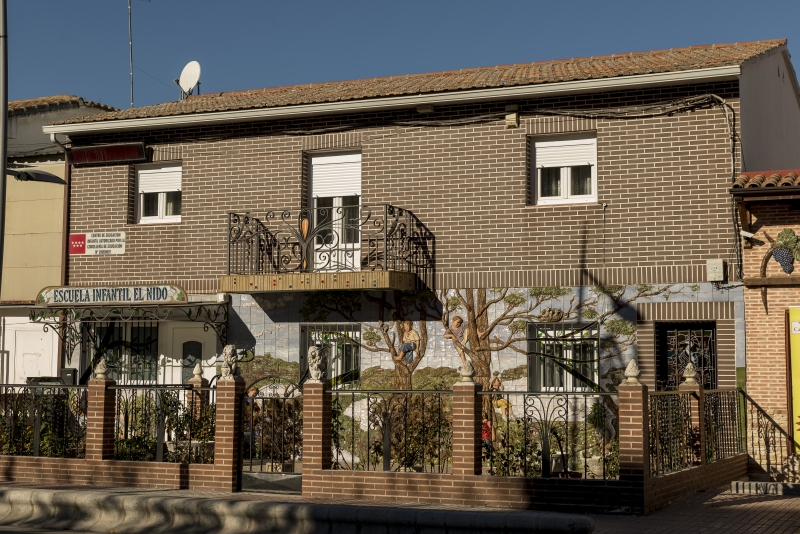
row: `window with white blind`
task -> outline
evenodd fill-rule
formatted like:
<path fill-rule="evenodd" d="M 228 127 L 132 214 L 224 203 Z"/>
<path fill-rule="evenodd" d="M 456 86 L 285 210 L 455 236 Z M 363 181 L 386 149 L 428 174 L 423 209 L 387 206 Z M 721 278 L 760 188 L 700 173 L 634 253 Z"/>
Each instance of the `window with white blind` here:
<path fill-rule="evenodd" d="M 314 267 L 321 270 L 357 270 L 360 264 L 361 172 L 361 153 L 356 153 L 317 155 L 311 157 L 309 169 L 309 192 L 314 225 L 320 229 L 316 233 Z"/>
<path fill-rule="evenodd" d="M 182 186 L 182 166 L 173 164 L 168 165 L 144 166 L 137 168 L 136 184 L 137 192 L 135 209 L 137 222 L 143 224 L 181 222 Z"/>
<path fill-rule="evenodd" d="M 566 136 L 532 140 L 531 155 L 531 174 L 533 181 L 532 188 L 535 204 L 556 204 L 597 202 L 597 160 L 596 137 L 592 136 Z"/>

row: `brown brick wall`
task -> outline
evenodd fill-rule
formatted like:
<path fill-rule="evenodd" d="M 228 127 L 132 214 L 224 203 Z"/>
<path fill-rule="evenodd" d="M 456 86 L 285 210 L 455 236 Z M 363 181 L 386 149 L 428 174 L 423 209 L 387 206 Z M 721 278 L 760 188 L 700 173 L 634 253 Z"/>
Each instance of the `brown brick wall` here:
<path fill-rule="evenodd" d="M 747 476 L 748 454 L 740 454 L 735 456 L 698 467 L 650 479 L 645 482 L 646 499 L 645 503 L 645 514 L 666 506 L 680 497 L 696 492 L 723 486 L 733 481 L 742 479 Z"/>
<path fill-rule="evenodd" d="M 73 174 L 71 232 L 127 231 L 126 255 L 70 258 L 69 280 L 71 284 L 138 280 L 213 280 L 226 270 L 226 211 L 263 213 L 270 208 L 298 207 L 302 204 L 304 151 L 360 145 L 363 155 L 363 194 L 365 203 L 390 203 L 410 209 L 437 235 L 437 269 L 439 273 L 701 265 L 709 258 L 728 257 L 732 245 L 726 189 L 730 181 L 729 145 L 723 115 L 717 108 L 669 117 L 620 121 L 552 118 L 532 115 L 531 108 L 608 107 L 656 102 L 694 94 L 718 93 L 738 108 L 737 88 L 733 83 L 558 97 L 520 102 L 523 118 L 519 129 L 506 129 L 502 120 L 458 126 L 397 126 L 391 121 L 458 118 L 503 110 L 504 102 L 449 107 L 425 116 L 409 111 L 123 134 L 72 139 L 77 144 L 142 140 L 165 154 L 180 154 L 183 164 L 183 216 L 180 224 L 144 226 L 128 224 L 128 166 L 75 167 Z M 599 201 L 608 204 L 605 213 L 601 205 L 528 206 L 526 149 L 529 135 L 597 128 Z M 353 132 L 323 136 L 298 136 L 284 132 L 343 125 L 356 126 Z"/>
<path fill-rule="evenodd" d="M 747 361 L 747 391 L 756 403 L 764 409 L 780 424 L 786 428 L 787 422 L 788 397 L 787 382 L 789 377 L 786 356 L 786 312 L 789 307 L 800 306 L 800 288 L 772 287 L 767 289 L 767 309 L 765 309 L 760 288 L 745 289 L 745 300 Z M 774 240 L 782 229 L 789 228 L 800 234 L 800 212 L 791 210 L 788 203 L 769 203 L 753 205 L 751 209 L 752 217 L 751 230 L 757 234 L 752 247 L 744 250 L 745 277 L 760 277 L 761 262 L 770 244 L 762 232 L 766 231 Z M 770 257 L 767 267 L 766 276 L 783 277 L 787 276 L 776 261 Z M 795 268 L 800 268 L 796 261 Z"/>
<path fill-rule="evenodd" d="M 105 487 L 132 487 L 162 489 L 185 489 L 205 491 L 232 491 L 229 471 L 213 465 L 118 461 L 110 460 L 94 460 L 7 456 L 0 456 L 0 481 L 9 482 L 22 482 L 61 486 L 66 485 L 87 485 Z"/>

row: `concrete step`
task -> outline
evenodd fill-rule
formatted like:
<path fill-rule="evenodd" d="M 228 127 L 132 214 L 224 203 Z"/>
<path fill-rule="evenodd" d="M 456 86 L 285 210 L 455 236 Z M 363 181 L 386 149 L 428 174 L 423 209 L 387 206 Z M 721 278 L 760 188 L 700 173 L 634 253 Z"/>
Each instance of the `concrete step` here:
<path fill-rule="evenodd" d="M 595 523 L 589 516 L 543 512 L 488 509 L 471 510 L 405 506 L 362 506 L 293 502 L 272 502 L 237 498 L 235 494 L 181 497 L 179 491 L 156 495 L 139 490 L 108 492 L 98 488 L 84 489 L 13 488 L 0 488 L 0 526 L 16 526 L 122 534 L 249 534 L 264 533 L 287 534 L 342 534 L 364 532 L 379 534 L 409 534 L 414 532 L 471 534 L 484 533 L 520 534 L 524 533 L 575 534 L 592 533 Z"/>
<path fill-rule="evenodd" d="M 800 484 L 783 483 L 766 481 L 757 481 L 752 480 L 748 481 L 731 481 L 731 493 L 741 494 L 774 496 L 785 495 L 800 495 Z"/>

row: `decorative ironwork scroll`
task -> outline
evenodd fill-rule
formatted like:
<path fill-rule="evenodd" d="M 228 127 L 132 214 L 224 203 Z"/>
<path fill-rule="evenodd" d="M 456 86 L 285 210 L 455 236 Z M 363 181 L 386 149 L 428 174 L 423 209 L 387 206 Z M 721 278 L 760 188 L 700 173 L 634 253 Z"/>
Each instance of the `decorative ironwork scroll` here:
<path fill-rule="evenodd" d="M 249 214 L 230 213 L 228 237 L 228 274 L 273 274 L 299 272 L 326 272 L 376 270 L 391 270 L 417 273 L 422 278 L 434 272 L 434 236 L 414 214 L 405 209 L 390 205 L 344 205 L 339 206 L 276 211 L 268 211 L 263 221 Z"/>
<path fill-rule="evenodd" d="M 111 306 L 105 307 L 32 307 L 30 313 L 30 321 L 42 323 L 45 332 L 52 330 L 56 333 L 63 345 L 69 364 L 73 355 L 82 342 L 81 324 L 144 322 L 187 321 L 202 324 L 205 332 L 213 329 L 223 347 L 227 342 L 228 303 L 198 304 L 192 305 Z"/>

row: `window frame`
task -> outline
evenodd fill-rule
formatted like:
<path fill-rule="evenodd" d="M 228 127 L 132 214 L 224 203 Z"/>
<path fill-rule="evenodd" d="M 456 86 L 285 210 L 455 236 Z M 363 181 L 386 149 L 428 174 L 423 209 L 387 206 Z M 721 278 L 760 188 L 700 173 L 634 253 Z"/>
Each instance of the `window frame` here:
<path fill-rule="evenodd" d="M 527 327 L 528 391 L 535 392 L 556 394 L 561 393 L 588 392 L 593 391 L 588 384 L 580 385 L 570 372 L 564 370 L 563 379 L 563 386 L 543 386 L 546 361 L 538 354 L 544 351 L 538 349 L 537 344 L 552 339 L 555 346 L 558 342 L 558 331 L 564 332 L 569 330 L 571 336 L 581 332 L 588 334 L 580 337 L 581 341 L 594 343 L 593 358 L 586 360 L 576 360 L 592 366 L 592 375 L 589 379 L 597 383 L 599 378 L 600 324 L 596 322 L 559 322 L 555 323 L 535 322 L 528 322 Z M 562 338 L 567 340 L 563 345 L 576 338 L 562 334 Z M 536 335 L 543 332 L 547 333 L 552 332 L 549 338 Z M 573 355 L 571 362 L 576 361 Z M 566 352 L 563 348 L 562 355 Z"/>
<path fill-rule="evenodd" d="M 532 205 L 590 204 L 588 203 L 598 203 L 597 140 L 596 133 L 587 134 L 573 134 L 554 137 L 530 137 L 529 162 L 531 181 Z M 545 149 L 558 147 L 583 146 L 592 144 L 591 150 L 592 155 L 588 158 L 583 158 L 579 155 L 565 154 L 558 165 L 539 165 L 536 156 L 538 147 Z M 588 195 L 571 195 L 572 182 L 571 178 L 572 168 L 586 165 L 590 167 L 591 175 L 590 180 L 592 193 Z M 546 168 L 560 168 L 561 196 L 555 196 L 541 197 L 541 170 Z M 586 159 L 590 161 L 582 161 Z"/>
<path fill-rule="evenodd" d="M 165 224 L 170 223 L 180 223 L 182 219 L 183 196 L 182 191 L 183 187 L 182 180 L 182 163 L 171 162 L 136 166 L 135 173 L 135 188 L 134 203 L 135 223 L 141 225 Z M 177 190 L 180 194 L 181 200 L 181 214 L 175 215 L 166 215 L 167 199 L 167 194 L 176 190 L 162 191 L 153 191 L 143 192 L 140 182 L 140 172 L 154 169 L 176 169 L 180 174 L 180 184 Z M 143 216 L 144 207 L 143 194 L 158 194 L 158 214 L 155 216 Z"/>
<path fill-rule="evenodd" d="M 155 338 L 148 344 L 150 355 L 141 354 L 134 348 L 121 345 L 112 349 L 106 358 L 111 367 L 109 376 L 124 385 L 142 385 L 157 384 L 160 373 L 160 359 L 159 342 L 161 334 L 158 321 L 151 321 L 144 320 L 129 322 L 102 322 L 92 325 L 94 335 L 98 340 L 102 337 L 101 329 L 113 328 L 115 332 L 112 337 L 111 341 L 122 341 L 129 344 L 134 344 L 133 333 L 134 328 L 146 329 L 155 334 Z M 94 358 L 96 347 L 89 343 L 88 362 Z M 137 357 L 143 359 L 135 366 L 134 361 Z M 114 366 L 120 362 L 123 366 L 122 370 Z M 145 360 L 149 360 L 150 364 L 142 365 Z"/>

